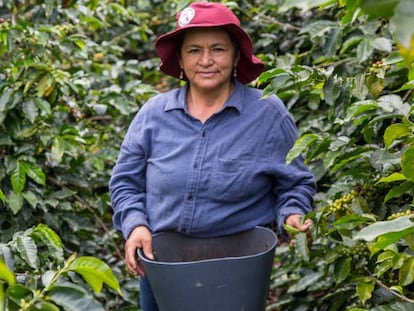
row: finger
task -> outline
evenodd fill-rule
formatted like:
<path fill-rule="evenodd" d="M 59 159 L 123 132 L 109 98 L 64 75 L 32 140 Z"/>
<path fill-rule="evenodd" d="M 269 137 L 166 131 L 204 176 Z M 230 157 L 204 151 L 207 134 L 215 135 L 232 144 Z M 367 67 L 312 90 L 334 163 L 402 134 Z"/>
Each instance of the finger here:
<path fill-rule="evenodd" d="M 154 260 L 154 258 L 152 246 L 152 240 L 150 239 L 148 240 L 144 240 L 143 242 L 142 249 L 144 254 L 148 259 L 153 260 Z"/>
<path fill-rule="evenodd" d="M 125 248 L 125 258 L 127 266 L 130 272 L 134 274 L 134 275 L 138 275 L 139 274 L 138 267 L 138 263 L 136 253 L 136 249 L 135 247 L 131 247 L 129 243 L 126 243 Z"/>
<path fill-rule="evenodd" d="M 309 230 L 311 227 L 313 223 L 314 222 L 310 219 L 307 219 L 304 223 L 299 222 L 296 224 L 296 228 L 303 232 L 309 231 Z"/>
<path fill-rule="evenodd" d="M 305 232 L 306 231 L 311 228 L 312 224 L 313 226 L 313 221 L 311 219 L 307 219 L 303 224 L 303 228 Z"/>

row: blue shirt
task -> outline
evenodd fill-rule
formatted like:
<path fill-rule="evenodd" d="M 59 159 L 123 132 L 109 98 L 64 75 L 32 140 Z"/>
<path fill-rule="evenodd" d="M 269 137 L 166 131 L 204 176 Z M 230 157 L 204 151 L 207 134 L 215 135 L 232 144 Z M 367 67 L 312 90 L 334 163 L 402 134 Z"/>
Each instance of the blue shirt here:
<path fill-rule="evenodd" d="M 110 193 L 114 212 L 113 221 L 116 229 L 121 231 L 126 239 L 135 227 L 145 224 L 154 232 L 171 230 L 199 237 L 211 237 L 229 234 L 272 223 L 277 218 L 280 227 L 288 214 L 305 214 L 310 211 L 315 190 L 314 178 L 299 157 L 287 166 L 284 159 L 297 138 L 297 129 L 289 113 L 281 101 L 275 96 L 263 98 L 261 90 L 245 86 L 236 81 L 234 91 L 220 110 L 203 123 L 191 116 L 186 108 L 186 93 L 188 85 L 152 97 L 139 111 L 130 125 L 121 147 L 120 153 L 110 180 Z"/>

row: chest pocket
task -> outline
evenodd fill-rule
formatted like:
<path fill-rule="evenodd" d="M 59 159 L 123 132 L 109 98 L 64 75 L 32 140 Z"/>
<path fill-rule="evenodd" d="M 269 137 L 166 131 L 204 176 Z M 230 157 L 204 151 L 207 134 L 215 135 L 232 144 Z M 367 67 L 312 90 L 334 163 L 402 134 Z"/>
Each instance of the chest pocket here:
<path fill-rule="evenodd" d="M 211 187 L 211 192 L 214 199 L 230 202 L 235 202 L 240 201 L 250 196 L 254 190 L 252 183 L 254 176 L 254 166 L 255 162 L 250 156 L 249 158 L 235 159 L 222 159 L 218 158 L 215 163 L 212 170 Z"/>

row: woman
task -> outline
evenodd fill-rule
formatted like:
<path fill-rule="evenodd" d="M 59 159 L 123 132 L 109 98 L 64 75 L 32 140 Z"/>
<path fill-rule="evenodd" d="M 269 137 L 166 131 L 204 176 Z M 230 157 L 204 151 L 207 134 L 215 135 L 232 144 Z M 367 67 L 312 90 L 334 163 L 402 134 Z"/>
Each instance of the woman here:
<path fill-rule="evenodd" d="M 195 2 L 177 15 L 177 29 L 158 37 L 155 48 L 162 61 L 160 68 L 166 74 L 187 81 L 185 86 L 153 97 L 140 110 L 129 127 L 110 181 L 110 190 L 114 212 L 114 226 L 123 233 L 126 240 L 125 249 L 127 265 L 131 272 L 141 276 L 141 307 L 146 311 L 158 310 L 144 275 L 145 271 L 137 260 L 136 251 L 140 247 L 148 258 L 152 258 L 152 233 L 171 230 L 198 237 L 214 237 L 240 232 L 261 225 L 268 225 L 277 221 L 280 231 L 284 222 L 305 232 L 309 229 L 312 221 L 301 222 L 301 218 L 310 211 L 315 188 L 313 177 L 299 157 L 286 167 L 285 157 L 297 138 L 297 130 L 291 117 L 282 102 L 275 95 L 263 100 L 261 91 L 244 85 L 256 79 L 263 70 L 263 63 L 252 53 L 253 47 L 250 37 L 240 26 L 239 20 L 226 6 L 217 3 Z"/>

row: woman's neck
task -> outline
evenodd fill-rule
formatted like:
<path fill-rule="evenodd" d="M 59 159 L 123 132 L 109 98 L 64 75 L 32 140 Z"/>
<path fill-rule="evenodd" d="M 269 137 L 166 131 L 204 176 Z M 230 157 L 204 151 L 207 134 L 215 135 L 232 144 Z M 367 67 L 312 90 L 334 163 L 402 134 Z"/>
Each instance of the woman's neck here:
<path fill-rule="evenodd" d="M 187 93 L 187 107 L 189 114 L 198 119 L 203 123 L 210 117 L 215 113 L 221 109 L 227 100 L 233 92 L 234 86 L 232 83 L 229 83 L 228 87 L 222 88 L 218 90 L 199 90 L 190 86 L 189 87 Z"/>

